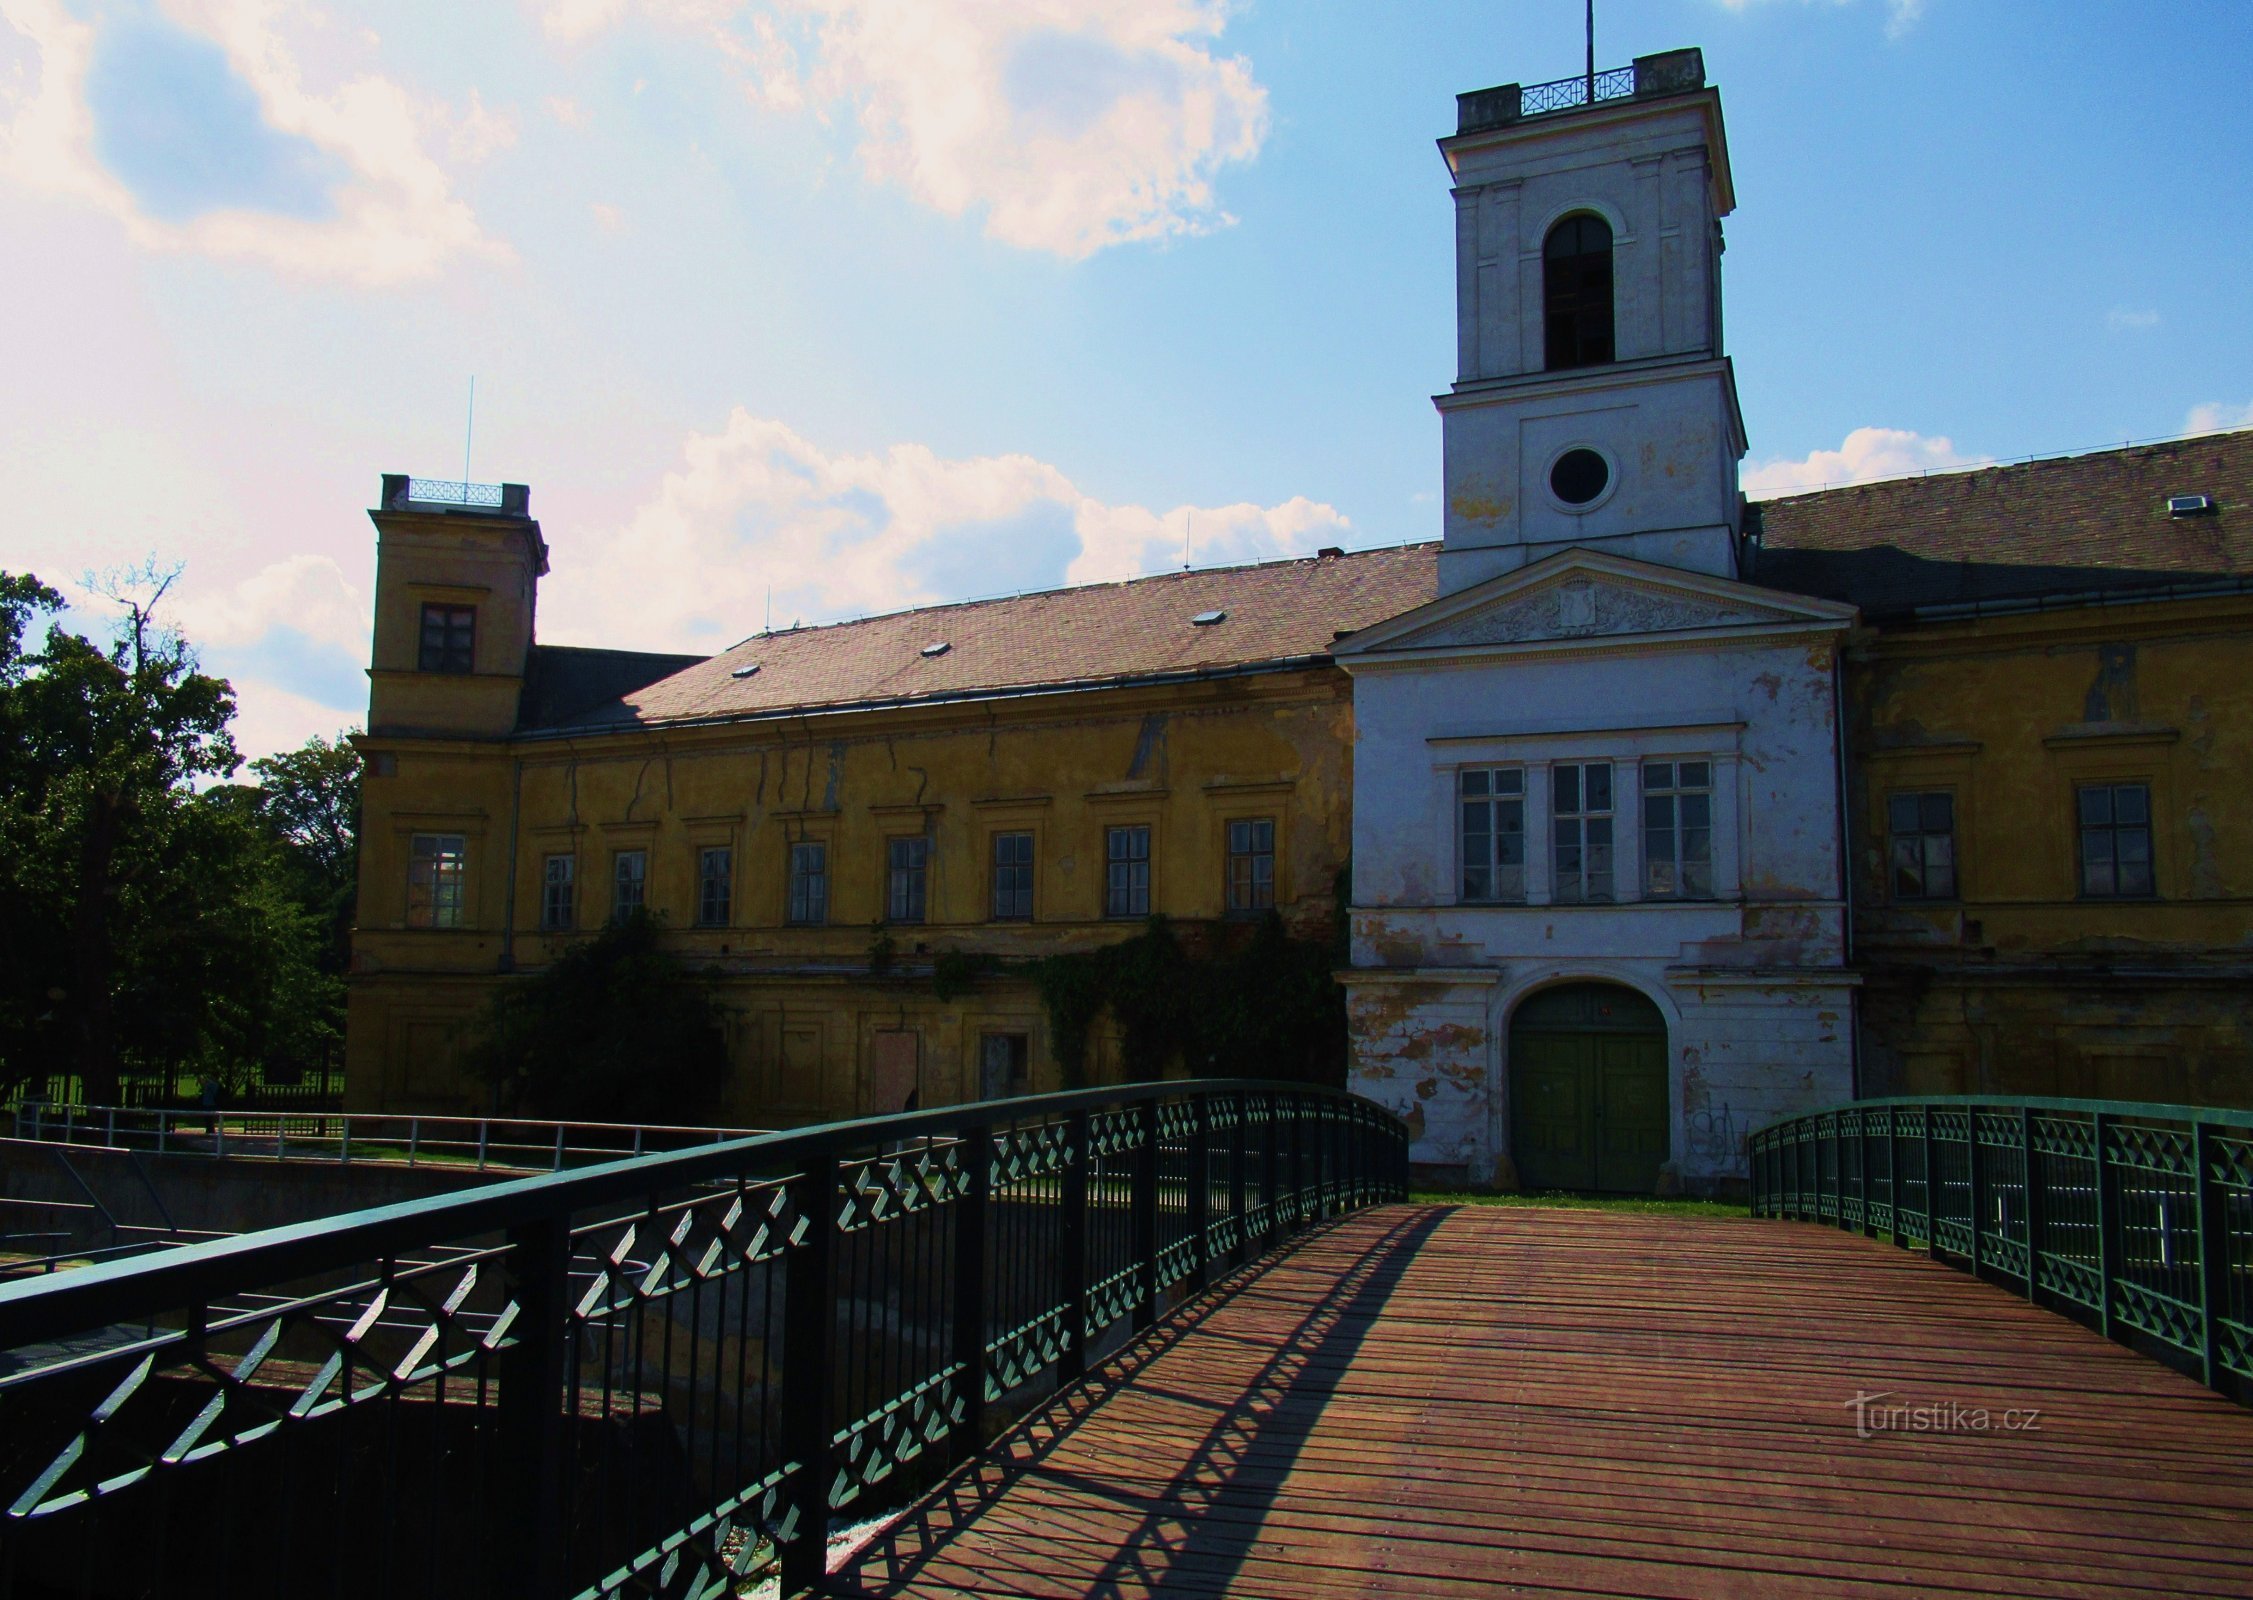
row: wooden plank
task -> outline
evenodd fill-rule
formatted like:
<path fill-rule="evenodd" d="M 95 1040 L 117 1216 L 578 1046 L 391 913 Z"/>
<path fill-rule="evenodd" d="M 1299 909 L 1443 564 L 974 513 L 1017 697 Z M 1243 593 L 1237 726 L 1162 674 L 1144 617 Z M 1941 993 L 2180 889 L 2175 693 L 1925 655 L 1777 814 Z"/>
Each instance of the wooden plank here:
<path fill-rule="evenodd" d="M 1160 1594 L 1268 1600 L 1525 1594 L 1732 1597 L 2253 1595 L 2253 1415 L 2056 1315 L 1892 1247 L 1814 1226 L 1528 1209 L 1395 1207 L 1349 1219 L 1235 1280 L 1127 1349 L 917 1504 L 832 1573 L 835 1593 L 1023 1600 Z M 1857 1435 L 1850 1400 L 1875 1391 L 1934 1409 L 1925 1428 Z M 2005 1430 L 1997 1419 L 2031 1407 L 2036 1426 Z"/>

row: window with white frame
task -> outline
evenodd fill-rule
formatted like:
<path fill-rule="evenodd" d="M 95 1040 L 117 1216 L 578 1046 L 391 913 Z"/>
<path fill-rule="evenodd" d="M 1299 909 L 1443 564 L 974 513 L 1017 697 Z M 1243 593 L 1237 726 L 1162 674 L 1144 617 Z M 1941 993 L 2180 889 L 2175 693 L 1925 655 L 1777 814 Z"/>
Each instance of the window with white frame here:
<path fill-rule="evenodd" d="M 890 921 L 902 923 L 921 923 L 926 919 L 929 840 L 926 835 L 892 837 L 888 842 L 888 879 L 887 914 Z"/>
<path fill-rule="evenodd" d="M 1613 767 L 1609 761 L 1557 764 L 1552 770 L 1553 899 L 1559 903 L 1608 903 L 1614 899 L 1613 858 Z"/>
<path fill-rule="evenodd" d="M 1714 893 L 1711 850 L 1712 814 L 1712 767 L 1709 761 L 1644 761 L 1641 770 L 1643 797 L 1643 846 L 1646 895 L 1653 898 L 1709 898 Z"/>
<path fill-rule="evenodd" d="M 698 870 L 699 876 L 697 924 L 708 927 L 724 927 L 730 922 L 732 910 L 732 850 L 724 845 L 701 848 L 698 853 Z"/>
<path fill-rule="evenodd" d="M 1150 914 L 1150 888 L 1151 828 L 1147 825 L 1131 825 L 1106 828 L 1106 879 L 1105 912 L 1108 917 L 1132 917 Z"/>
<path fill-rule="evenodd" d="M 1247 914 L 1274 907 L 1274 822 L 1272 818 L 1231 819 L 1227 825 L 1227 866 L 1226 905 L 1230 914 Z"/>
<path fill-rule="evenodd" d="M 791 924 L 818 925 L 826 921 L 827 900 L 826 841 L 792 842 L 789 852 L 787 919 Z"/>
<path fill-rule="evenodd" d="M 547 854 L 543 866 L 541 925 L 546 930 L 566 930 L 574 925 L 576 912 L 575 899 L 575 856 L 569 853 Z"/>
<path fill-rule="evenodd" d="M 647 869 L 648 859 L 646 849 L 616 851 L 613 858 L 613 894 L 612 917 L 617 920 L 623 920 L 644 908 L 646 900 Z"/>
<path fill-rule="evenodd" d="M 1518 768 L 1464 768 L 1458 775 L 1460 833 L 1461 899 L 1466 902 L 1515 902 L 1525 895 L 1525 832 L 1524 771 Z"/>

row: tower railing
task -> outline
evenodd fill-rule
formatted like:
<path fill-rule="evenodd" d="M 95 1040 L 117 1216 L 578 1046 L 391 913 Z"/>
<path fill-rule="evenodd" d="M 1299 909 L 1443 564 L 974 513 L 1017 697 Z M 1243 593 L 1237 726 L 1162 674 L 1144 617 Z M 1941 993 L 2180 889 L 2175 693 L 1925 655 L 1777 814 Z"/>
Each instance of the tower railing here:
<path fill-rule="evenodd" d="M 1407 1128 L 1370 1101 L 1302 1085 L 1216 1079 L 1087 1090 L 836 1124 L 621 1160 L 0 1285 L 0 1594 L 721 1596 L 771 1562 L 793 1592 L 819 1580 L 831 1518 L 896 1502 L 978 1451 L 996 1424 L 1156 1322 L 1175 1304 L 1317 1221 L 1406 1194 Z"/>
<path fill-rule="evenodd" d="M 2115 1101 L 1960 1096 L 1941 1099 L 1871 1099 L 1785 1120 L 1756 1132 L 1750 1143 L 1752 1200 L 1756 1216 L 1819 1221 L 1929 1250 L 1934 1258 L 2014 1289 L 2036 1303 L 2072 1314 L 2240 1399 L 2253 1398 L 2253 1112 Z"/>

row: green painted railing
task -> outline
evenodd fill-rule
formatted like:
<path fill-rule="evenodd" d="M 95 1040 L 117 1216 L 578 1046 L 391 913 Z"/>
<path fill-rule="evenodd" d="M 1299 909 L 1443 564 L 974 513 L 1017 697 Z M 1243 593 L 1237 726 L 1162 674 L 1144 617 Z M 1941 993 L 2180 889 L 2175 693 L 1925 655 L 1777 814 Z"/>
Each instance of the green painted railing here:
<path fill-rule="evenodd" d="M 2220 1392 L 2253 1399 L 2253 1113 L 2183 1106 L 2083 1100 L 1962 1096 L 1861 1101 L 1779 1122 L 1753 1135 L 1750 1150 L 1754 1213 L 1766 1217 L 1821 1221 L 1930 1250 L 1935 1258 L 2016 1289 L 2037 1303 L 2082 1317 L 2105 1333 L 2183 1368 Z"/>

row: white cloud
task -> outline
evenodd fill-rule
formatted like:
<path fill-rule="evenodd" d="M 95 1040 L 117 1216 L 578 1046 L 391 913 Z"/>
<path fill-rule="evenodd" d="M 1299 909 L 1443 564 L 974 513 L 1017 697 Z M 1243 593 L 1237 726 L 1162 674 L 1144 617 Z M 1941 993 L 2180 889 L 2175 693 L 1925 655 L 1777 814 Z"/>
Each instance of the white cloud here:
<path fill-rule="evenodd" d="M 627 226 L 623 211 L 617 206 L 601 202 L 590 202 L 589 208 L 590 214 L 597 227 L 606 234 L 617 235 L 624 232 Z"/>
<path fill-rule="evenodd" d="M 548 96 L 542 104 L 552 118 L 563 126 L 576 130 L 584 130 L 591 122 L 591 116 L 574 100 L 561 96 Z"/>
<path fill-rule="evenodd" d="M 364 659 L 372 620 L 369 600 L 332 558 L 301 552 L 268 565 L 228 589 L 203 595 L 190 583 L 170 608 L 186 636 L 199 646 L 236 647 L 256 644 L 285 629 Z"/>
<path fill-rule="evenodd" d="M 898 444 L 880 454 L 832 455 L 779 422 L 735 409 L 722 430 L 687 439 L 682 464 L 625 526 L 609 532 L 579 531 L 554 539 L 554 573 L 542 584 L 542 632 L 567 641 L 658 649 L 719 649 L 761 626 L 771 592 L 777 623 L 873 612 L 1006 589 L 1123 578 L 1179 566 L 1186 525 L 1200 566 L 1309 552 L 1345 537 L 1349 524 L 1334 508 L 1299 497 L 1271 506 L 1176 507 L 1169 511 L 1105 503 L 1080 492 L 1058 468 L 1022 454 L 947 460 L 920 444 Z"/>
<path fill-rule="evenodd" d="M 753 100 L 778 109 L 853 107 L 865 172 L 952 217 L 980 212 L 989 237 L 1076 260 L 1114 244 L 1197 233 L 1228 222 L 1212 187 L 1218 169 L 1256 156 L 1267 127 L 1267 100 L 1247 61 L 1213 49 L 1228 16 L 1225 0 L 766 0 L 754 5 L 705 0 L 639 0 L 647 16 L 709 37 L 735 66 Z M 545 0 L 543 21 L 558 40 L 582 40 L 624 19 L 629 0 Z"/>
<path fill-rule="evenodd" d="M 2139 331 L 2151 329 L 2159 325 L 2161 318 L 2159 311 L 2152 308 L 2116 307 L 2107 312 L 2106 323 L 2109 330 L 2116 331 Z"/>
<path fill-rule="evenodd" d="M 378 284 L 427 277 L 461 253 L 506 256 L 506 248 L 486 237 L 428 146 L 435 143 L 457 162 L 478 161 L 515 140 L 514 120 L 487 111 L 474 94 L 465 113 L 418 101 L 392 80 L 368 73 L 315 90 L 264 0 L 171 0 L 149 24 L 219 48 L 234 76 L 253 97 L 266 132 L 336 170 L 324 215 L 289 214 L 235 203 L 177 218 L 161 215 L 104 161 L 87 81 L 117 20 L 83 21 L 61 0 L 0 0 L 0 24 L 31 46 L 38 65 L 0 93 L 0 180 L 88 205 L 114 217 L 138 247 L 250 260 L 302 275 Z"/>
<path fill-rule="evenodd" d="M 237 695 L 237 714 L 231 726 L 236 748 L 245 761 L 297 748 L 314 736 L 333 739 L 344 730 L 358 730 L 363 720 L 360 714 L 341 711 L 271 682 L 240 676 L 230 679 Z"/>
<path fill-rule="evenodd" d="M 2193 407 L 2186 418 L 2185 433 L 2203 433 L 2253 427 L 2253 401 L 2242 405 L 2208 402 Z"/>
<path fill-rule="evenodd" d="M 1866 427 L 1851 431 L 1837 450 L 1817 450 L 1800 459 L 1776 458 L 1744 469 L 1740 483 L 1745 494 L 1755 499 L 1962 467 L 1979 460 L 1958 452 L 1950 439 L 1897 429 Z"/>
<path fill-rule="evenodd" d="M 1911 30 L 1923 17 L 1926 0 L 1885 0 L 1886 14 L 1885 32 L 1889 39 L 1898 39 Z M 1740 13 L 1763 0 L 1718 0 L 1723 7 Z M 1856 0 L 1805 0 L 1805 3 L 1826 3 L 1841 6 L 1853 4 Z"/>

